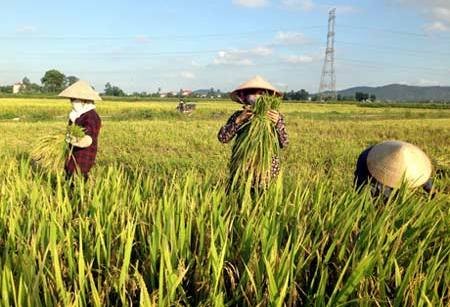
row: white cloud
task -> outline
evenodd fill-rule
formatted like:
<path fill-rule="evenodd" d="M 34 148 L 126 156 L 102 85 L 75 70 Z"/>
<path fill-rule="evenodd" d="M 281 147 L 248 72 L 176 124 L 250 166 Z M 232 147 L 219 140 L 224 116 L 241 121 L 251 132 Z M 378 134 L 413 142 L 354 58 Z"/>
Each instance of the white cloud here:
<path fill-rule="evenodd" d="M 322 11 L 327 12 L 334 7 L 336 9 L 336 13 L 340 15 L 347 14 L 351 14 L 356 13 L 362 11 L 356 7 L 351 5 L 341 4 L 317 4 L 312 1 L 314 0 L 281 0 L 281 6 L 287 9 L 292 10 L 304 11 L 306 12 L 314 10 L 318 10 Z"/>
<path fill-rule="evenodd" d="M 443 32 L 450 31 L 450 27 L 446 24 L 440 21 L 435 21 L 435 22 L 428 24 L 425 25 L 424 28 L 427 32 Z"/>
<path fill-rule="evenodd" d="M 308 40 L 304 34 L 299 32 L 285 32 L 281 31 L 276 34 L 276 35 L 275 39 L 277 43 L 289 45 L 295 45 L 304 44 L 308 42 Z"/>
<path fill-rule="evenodd" d="M 274 53 L 272 49 L 267 47 L 261 46 L 262 47 L 257 47 L 251 50 L 250 49 L 250 53 L 254 54 L 255 55 L 264 56 L 268 56 Z"/>
<path fill-rule="evenodd" d="M 188 71 L 184 71 L 180 73 L 180 77 L 187 79 L 195 79 L 196 77 L 194 73 Z"/>
<path fill-rule="evenodd" d="M 331 7 L 336 8 L 336 14 L 340 15 L 345 14 L 352 14 L 357 13 L 361 11 L 362 10 L 354 6 L 348 5 L 333 5 L 332 7 L 328 6 L 324 6 L 324 9 L 325 7 L 328 11 Z"/>
<path fill-rule="evenodd" d="M 282 6 L 283 6 L 289 9 L 300 10 L 304 11 L 308 11 L 312 10 L 315 6 L 312 0 L 282 0 L 281 2 Z"/>
<path fill-rule="evenodd" d="M 148 37 L 144 35 L 139 35 L 135 37 L 135 41 L 138 43 L 142 44 L 146 44 L 151 42 L 151 39 Z"/>
<path fill-rule="evenodd" d="M 313 57 L 305 55 L 291 55 L 283 58 L 284 61 L 288 63 L 295 64 L 310 63 L 314 61 Z"/>
<path fill-rule="evenodd" d="M 425 79 L 422 78 L 421 80 L 420 78 L 416 84 L 420 86 L 435 86 L 440 85 L 438 81 L 433 80 L 429 80 Z"/>
<path fill-rule="evenodd" d="M 216 57 L 214 58 L 213 63 L 219 65 L 217 64 L 232 65 L 253 65 L 253 61 L 252 61 L 248 58 L 246 58 L 242 52 L 237 50 L 232 50 L 230 51 L 219 51 Z"/>
<path fill-rule="evenodd" d="M 306 12 L 314 10 L 319 10 L 328 12 L 330 9 L 335 8 L 338 15 L 356 13 L 360 11 L 360 9 L 356 7 L 351 5 L 341 4 L 317 4 L 312 1 L 314 0 L 281 0 L 282 7 L 292 10 L 306 11 Z"/>
<path fill-rule="evenodd" d="M 226 65 L 242 65 L 247 66 L 254 65 L 254 59 L 267 56 L 273 54 L 273 50 L 267 47 L 261 46 L 255 48 L 246 50 L 244 49 L 235 49 L 219 51 L 216 57 L 214 58 L 213 63 L 217 65 L 221 64 Z"/>
<path fill-rule="evenodd" d="M 405 85 L 409 85 L 410 83 L 404 80 L 400 80 L 402 81 L 394 82 L 396 84 Z"/>
<path fill-rule="evenodd" d="M 435 7 L 431 9 L 431 14 L 437 19 L 441 20 L 450 21 L 450 3 L 448 8 L 444 7 Z"/>
<path fill-rule="evenodd" d="M 25 25 L 27 26 L 22 26 L 16 29 L 16 32 L 19 33 L 26 33 L 24 34 L 35 33 L 37 31 L 36 27 L 32 26 L 31 26 Z"/>
<path fill-rule="evenodd" d="M 435 32 L 450 31 L 450 1 L 446 0 L 396 0 L 397 3 L 406 7 L 410 8 L 411 6 L 417 9 L 428 19 L 428 23 L 424 27 L 425 31 L 430 32 Z"/>
<path fill-rule="evenodd" d="M 237 5 L 247 7 L 253 8 L 258 7 L 263 7 L 268 5 L 268 0 L 233 0 L 232 2 Z"/>
<path fill-rule="evenodd" d="M 287 88 L 288 86 L 288 84 L 282 82 L 278 82 L 274 84 L 276 85 L 275 86 L 279 87 L 280 88 Z"/>

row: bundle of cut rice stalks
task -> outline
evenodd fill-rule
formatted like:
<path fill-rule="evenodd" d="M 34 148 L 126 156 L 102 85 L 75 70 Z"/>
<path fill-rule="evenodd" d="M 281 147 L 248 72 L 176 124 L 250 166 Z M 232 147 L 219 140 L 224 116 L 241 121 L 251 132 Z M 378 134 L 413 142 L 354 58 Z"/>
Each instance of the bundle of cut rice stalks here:
<path fill-rule="evenodd" d="M 61 172 L 64 168 L 65 161 L 72 153 L 72 148 L 66 140 L 72 138 L 82 138 L 85 134 L 83 128 L 74 124 L 72 125 L 68 125 L 65 134 L 62 130 L 54 134 L 44 136 L 38 140 L 36 145 L 31 152 L 31 158 L 41 167 L 48 171 L 56 173 Z"/>
<path fill-rule="evenodd" d="M 272 157 L 279 155 L 280 147 L 277 132 L 275 128 L 275 124 L 267 117 L 268 110 L 274 110 L 278 111 L 281 103 L 281 98 L 270 95 L 264 95 L 258 98 L 252 109 L 253 118 L 242 127 L 242 131 L 237 137 L 233 146 L 230 164 L 230 181 L 232 190 L 238 190 L 247 187 L 251 187 L 255 189 L 266 189 L 270 183 L 271 177 L 271 171 Z"/>

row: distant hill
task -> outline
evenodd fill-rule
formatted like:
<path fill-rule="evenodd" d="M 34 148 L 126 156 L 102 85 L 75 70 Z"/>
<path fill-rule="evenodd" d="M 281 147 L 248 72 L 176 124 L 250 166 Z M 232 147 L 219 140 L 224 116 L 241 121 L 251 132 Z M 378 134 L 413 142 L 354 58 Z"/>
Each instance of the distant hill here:
<path fill-rule="evenodd" d="M 450 86 L 428 86 L 424 87 L 420 86 L 413 86 L 398 84 L 391 84 L 386 86 L 376 87 L 355 87 L 339 91 L 338 94 L 345 96 L 354 96 L 356 92 L 362 92 L 376 95 L 377 99 L 397 101 L 450 101 Z"/>

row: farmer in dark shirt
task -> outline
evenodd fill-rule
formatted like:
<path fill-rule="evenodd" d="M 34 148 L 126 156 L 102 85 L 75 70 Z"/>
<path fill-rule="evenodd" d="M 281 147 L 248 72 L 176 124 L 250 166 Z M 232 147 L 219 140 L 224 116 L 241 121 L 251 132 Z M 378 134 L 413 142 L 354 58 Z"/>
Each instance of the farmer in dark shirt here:
<path fill-rule="evenodd" d="M 256 76 L 241 85 L 231 93 L 231 99 L 236 102 L 243 104 L 243 110 L 237 111 L 230 117 L 225 125 L 221 127 L 218 133 L 218 140 L 223 143 L 227 143 L 232 140 L 235 135 L 239 135 L 243 130 L 242 128 L 251 122 L 252 115 L 251 107 L 256 101 L 261 94 L 268 94 L 281 96 L 281 93 L 269 83 L 260 77 Z M 285 128 L 285 124 L 283 116 L 277 111 L 273 110 L 269 110 L 267 114 L 268 117 L 275 125 L 278 137 L 279 145 L 282 148 L 288 145 L 288 137 Z M 272 157 L 271 172 L 271 177 L 273 178 L 277 177 L 280 171 L 280 160 L 278 156 Z"/>
<path fill-rule="evenodd" d="M 401 141 L 387 141 L 365 149 L 361 154 L 357 161 L 356 169 L 354 175 L 355 188 L 360 191 L 362 187 L 369 184 L 373 196 L 377 196 L 382 195 L 386 201 L 394 189 L 399 187 L 404 181 L 406 185 L 413 188 L 422 186 L 424 190 L 431 194 L 432 190 L 432 182 L 430 178 L 432 169 L 431 163 L 429 159 L 423 151 L 414 145 Z"/>
<path fill-rule="evenodd" d="M 102 98 L 92 88 L 86 81 L 78 81 L 59 94 L 60 97 L 70 98 L 72 106 L 72 110 L 69 114 L 69 125 L 75 124 L 83 128 L 85 135 L 78 139 L 69 135 L 66 140 L 70 145 L 72 154 L 67 157 L 65 165 L 66 174 L 68 178 L 79 172 L 86 180 L 90 170 L 95 162 L 98 145 L 98 137 L 101 126 L 101 120 L 96 111 L 94 101 Z"/>

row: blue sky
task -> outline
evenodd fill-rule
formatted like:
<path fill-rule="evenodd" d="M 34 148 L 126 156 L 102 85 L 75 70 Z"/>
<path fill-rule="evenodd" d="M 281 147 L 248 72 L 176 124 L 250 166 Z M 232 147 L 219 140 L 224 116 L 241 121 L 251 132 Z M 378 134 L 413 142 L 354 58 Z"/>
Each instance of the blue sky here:
<path fill-rule="evenodd" d="M 340 1 L 300 0 L 254 0 L 180 1 L 176 0 L 136 1 L 101 0 L 97 1 L 39 1 L 23 0 L 19 1 L 4 1 L 0 15 L 0 84 L 11 84 L 27 76 L 34 82 L 38 82 L 46 70 L 53 68 L 89 81 L 98 89 L 102 90 L 106 81 L 119 86 L 128 92 L 145 91 L 211 88 L 230 90 L 253 75 L 260 74 L 282 90 L 295 90 L 304 88 L 311 92 L 318 90 L 326 43 L 328 9 L 336 7 L 336 77 L 338 89 L 362 85 L 376 86 L 392 83 L 402 83 L 416 85 L 450 85 L 450 0 L 344 0 Z"/>

